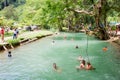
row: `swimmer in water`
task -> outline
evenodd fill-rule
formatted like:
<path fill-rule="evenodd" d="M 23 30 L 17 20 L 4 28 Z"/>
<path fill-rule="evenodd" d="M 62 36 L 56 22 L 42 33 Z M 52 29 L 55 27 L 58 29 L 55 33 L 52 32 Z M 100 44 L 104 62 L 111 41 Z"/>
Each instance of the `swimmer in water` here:
<path fill-rule="evenodd" d="M 105 47 L 101 50 L 106 51 L 109 49 L 106 47 Z"/>
<path fill-rule="evenodd" d="M 53 62 L 53 69 L 58 72 L 61 72 L 61 69 L 59 68 L 58 67 L 55 62 L 54 64 Z"/>
<path fill-rule="evenodd" d="M 55 43 L 55 41 L 51 41 L 54 43 Z"/>
<path fill-rule="evenodd" d="M 81 65 L 80 63 L 80 68 L 83 69 L 85 68 L 85 60 L 82 60 Z"/>
<path fill-rule="evenodd" d="M 56 71 L 58 69 L 56 63 L 53 63 L 53 67 Z"/>
<path fill-rule="evenodd" d="M 8 51 L 8 57 L 12 57 L 11 52 L 12 51 Z"/>
<path fill-rule="evenodd" d="M 56 42 L 53 40 L 52 43 L 53 44 Z"/>
<path fill-rule="evenodd" d="M 77 44 L 75 48 L 78 49 L 79 48 Z"/>
<path fill-rule="evenodd" d="M 93 68 L 93 66 L 89 63 L 91 62 L 87 62 L 86 69 L 87 70 L 95 70 L 95 68 Z"/>
<path fill-rule="evenodd" d="M 78 66 L 76 66 L 77 71 L 78 70 L 83 69 L 85 69 L 85 60 L 82 60 L 81 64 Z"/>

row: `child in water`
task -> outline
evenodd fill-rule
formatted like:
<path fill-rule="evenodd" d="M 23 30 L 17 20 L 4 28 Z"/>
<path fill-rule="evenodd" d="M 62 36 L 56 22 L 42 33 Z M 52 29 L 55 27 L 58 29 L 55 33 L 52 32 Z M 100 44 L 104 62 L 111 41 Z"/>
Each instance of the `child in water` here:
<path fill-rule="evenodd" d="M 78 70 L 81 69 L 85 69 L 85 60 L 82 60 L 81 64 L 78 66 L 76 66 L 77 71 Z"/>
<path fill-rule="evenodd" d="M 52 43 L 55 43 L 55 41 L 52 41 Z"/>
<path fill-rule="evenodd" d="M 58 72 L 61 72 L 61 68 L 60 70 L 57 65 L 55 64 L 57 63 L 53 63 L 53 69 Z"/>
<path fill-rule="evenodd" d="M 52 45 L 56 42 L 53 40 L 52 43 Z"/>
<path fill-rule="evenodd" d="M 108 49 L 109 48 L 105 47 L 104 46 L 103 51 L 107 51 Z"/>
<path fill-rule="evenodd" d="M 57 70 L 57 66 L 56 63 L 53 63 L 53 67 L 56 71 Z"/>
<path fill-rule="evenodd" d="M 91 62 L 87 62 L 86 69 L 87 70 L 95 70 L 95 68 L 93 68 L 93 66 L 89 63 Z"/>
<path fill-rule="evenodd" d="M 77 44 L 75 48 L 78 49 L 79 48 Z"/>
<path fill-rule="evenodd" d="M 8 51 L 8 57 L 12 57 L 11 52 L 12 51 Z"/>
<path fill-rule="evenodd" d="M 85 68 L 85 60 L 82 60 L 81 65 L 80 63 L 80 68 L 83 69 Z"/>

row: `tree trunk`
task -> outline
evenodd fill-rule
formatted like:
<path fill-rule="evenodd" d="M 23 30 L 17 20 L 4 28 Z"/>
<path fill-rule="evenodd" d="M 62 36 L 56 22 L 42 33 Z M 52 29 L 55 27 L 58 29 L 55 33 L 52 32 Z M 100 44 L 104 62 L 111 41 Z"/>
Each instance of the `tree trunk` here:
<path fill-rule="evenodd" d="M 59 26 L 58 27 L 59 31 L 63 31 L 62 27 L 61 20 L 62 19 L 58 18 Z"/>
<path fill-rule="evenodd" d="M 59 25 L 58 29 L 59 27 L 59 31 L 63 31 L 62 27 Z"/>
<path fill-rule="evenodd" d="M 105 0 L 100 0 L 100 1 L 97 5 L 97 12 L 96 16 L 95 16 L 97 20 L 96 21 L 96 26 L 99 27 L 99 35 L 100 33 L 99 38 L 103 40 L 107 40 L 110 39 L 109 35 L 106 30 L 105 28 L 106 22 L 105 18 L 104 20 L 104 24 L 105 24 L 104 26 L 101 22 L 103 21 L 102 16 L 102 15 L 106 15 L 107 14 L 102 14 L 102 10 L 103 2 Z M 102 27 L 102 25 L 103 25 L 103 26 Z"/>

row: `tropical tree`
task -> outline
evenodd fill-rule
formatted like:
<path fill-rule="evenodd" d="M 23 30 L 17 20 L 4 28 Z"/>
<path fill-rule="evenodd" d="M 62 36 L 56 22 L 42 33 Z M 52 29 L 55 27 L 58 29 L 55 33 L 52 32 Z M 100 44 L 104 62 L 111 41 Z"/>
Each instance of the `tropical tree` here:
<path fill-rule="evenodd" d="M 80 4 L 81 2 L 82 4 L 79 10 L 76 8 L 69 8 L 68 6 L 68 10 L 70 10 L 78 13 L 83 14 L 89 15 L 94 17 L 95 19 L 96 26 L 99 31 L 99 38 L 107 40 L 105 39 L 109 39 L 109 36 L 105 28 L 106 24 L 106 21 L 107 13 L 109 10 L 109 8 L 105 6 L 107 6 L 108 5 L 106 0 L 97 0 L 99 1 L 91 0 L 87 1 L 89 0 L 80 0 Z M 104 26 L 103 24 L 104 21 Z"/>
<path fill-rule="evenodd" d="M 16 20 L 18 19 L 18 17 L 17 13 L 13 6 L 12 4 L 11 6 L 9 6 L 5 8 L 4 9 L 3 14 L 4 12 L 3 17 L 4 15 L 7 19 L 11 19 Z"/>

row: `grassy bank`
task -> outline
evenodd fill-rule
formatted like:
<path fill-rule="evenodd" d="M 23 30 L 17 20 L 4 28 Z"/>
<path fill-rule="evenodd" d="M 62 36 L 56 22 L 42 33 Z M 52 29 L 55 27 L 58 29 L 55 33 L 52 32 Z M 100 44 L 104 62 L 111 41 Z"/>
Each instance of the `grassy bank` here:
<path fill-rule="evenodd" d="M 24 32 L 20 34 L 19 34 L 17 39 L 12 39 L 11 35 L 10 37 L 5 37 L 6 44 L 1 43 L 0 46 L 0 51 L 4 50 L 3 46 L 4 46 L 8 49 L 12 48 L 11 45 L 14 47 L 19 46 L 22 44 L 31 42 L 39 39 L 53 34 L 53 32 L 49 31 L 41 30 L 37 30 L 39 31 L 32 31 Z"/>

